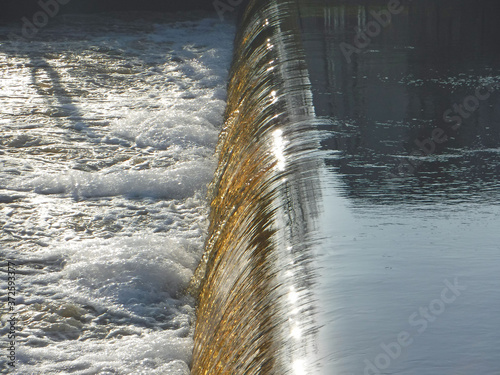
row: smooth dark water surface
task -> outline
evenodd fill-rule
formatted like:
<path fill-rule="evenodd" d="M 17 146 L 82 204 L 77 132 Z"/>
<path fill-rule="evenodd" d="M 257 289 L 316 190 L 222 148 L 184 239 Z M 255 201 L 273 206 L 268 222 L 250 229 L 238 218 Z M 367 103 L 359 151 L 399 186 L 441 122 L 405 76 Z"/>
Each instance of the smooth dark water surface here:
<path fill-rule="evenodd" d="M 321 275 L 318 279 L 321 330 L 320 343 L 324 374 L 403 374 L 436 375 L 500 374 L 499 287 L 500 248 L 498 231 L 500 227 L 500 68 L 499 5 L 491 1 L 424 1 L 406 2 L 365 1 L 354 4 L 346 1 L 300 2 L 302 44 L 306 53 L 315 112 L 326 134 L 322 146 L 325 153 L 325 169 L 322 173 L 324 214 L 320 221 L 323 242 L 318 260 Z"/>

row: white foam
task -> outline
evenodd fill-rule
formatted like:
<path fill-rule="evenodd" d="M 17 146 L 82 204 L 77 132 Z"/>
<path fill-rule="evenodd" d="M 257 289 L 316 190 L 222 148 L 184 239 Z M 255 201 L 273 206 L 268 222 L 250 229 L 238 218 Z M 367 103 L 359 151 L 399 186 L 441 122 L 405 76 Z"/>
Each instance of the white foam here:
<path fill-rule="evenodd" d="M 7 98 L 14 92 L 27 98 L 5 104 L 12 109 L 13 121 L 5 127 L 3 136 L 8 140 L 0 176 L 0 200 L 5 206 L 0 215 L 5 235 L 0 258 L 16 262 L 20 286 L 16 309 L 20 321 L 16 347 L 17 363 L 13 374 L 149 374 L 188 375 L 193 342 L 194 300 L 184 292 L 202 254 L 207 225 L 208 204 L 205 198 L 206 187 L 212 178 L 215 167 L 214 151 L 225 105 L 227 76 L 231 55 L 234 27 L 214 19 L 155 25 L 152 31 L 147 21 L 140 33 L 133 26 L 129 32 L 107 35 L 87 33 L 59 41 L 17 43 L 15 47 L 21 54 L 0 54 L 8 66 L 18 67 L 0 89 L 0 94 Z M 56 58 L 43 62 L 32 84 L 28 56 L 44 56 L 48 48 Z M 70 98 L 45 95 L 42 91 L 56 86 L 74 94 Z M 7 316 L 0 318 L 0 346 L 6 347 Z M 101 59 L 105 75 L 79 75 L 79 71 L 86 72 L 102 69 L 95 64 Z M 53 81 L 46 67 L 57 70 L 59 82 Z M 7 279 L 0 274 L 0 288 L 6 290 Z M 60 38 L 67 30 L 54 30 L 50 34 Z M 104 28 L 100 17 L 87 19 Z M 5 357 L 0 357 L 0 370 L 6 366 Z M 45 83 L 33 89 L 42 77 Z M 75 86 L 86 94 L 74 93 Z"/>
<path fill-rule="evenodd" d="M 167 149 L 173 147 L 177 147 L 179 151 L 191 148 L 202 147 L 213 149 L 218 137 L 218 130 L 216 126 L 220 125 L 221 120 L 220 118 L 221 108 L 224 108 L 225 103 L 221 101 L 206 102 L 205 106 L 194 108 L 178 105 L 172 110 L 155 115 L 148 112 L 144 113 L 138 113 L 124 120 L 117 122 L 114 126 L 113 135 L 117 137 L 132 140 L 135 142 L 138 147 L 153 147 L 161 149 Z"/>
<path fill-rule="evenodd" d="M 131 238 L 86 241 L 58 246 L 37 252 L 36 256 L 18 256 L 11 254 L 19 264 L 60 264 L 57 271 L 35 273 L 18 278 L 29 282 L 23 288 L 24 299 L 18 301 L 18 309 L 24 327 L 20 335 L 28 339 L 28 344 L 19 345 L 19 373 L 32 373 L 40 370 L 42 374 L 58 373 L 63 370 L 78 369 L 77 374 L 115 373 L 116 368 L 126 373 L 146 373 L 159 374 L 173 368 L 173 373 L 186 374 L 192 346 L 191 334 L 194 311 L 191 300 L 180 295 L 188 283 L 203 248 L 200 240 L 176 239 L 162 235 L 139 235 Z M 89 311 L 81 306 L 93 306 Z"/>
<path fill-rule="evenodd" d="M 151 197 L 169 199 L 183 199 L 192 196 L 198 191 L 203 191 L 206 186 L 213 176 L 214 164 L 211 160 L 202 160 L 204 161 L 178 163 L 168 170 L 161 168 L 150 170 L 115 170 L 100 172 L 93 172 L 71 171 L 61 174 L 39 176 L 32 180 L 22 184 L 23 188 L 32 189 L 37 193 L 46 194 L 70 194 L 77 199 L 84 198 L 123 195 L 134 197 Z"/>

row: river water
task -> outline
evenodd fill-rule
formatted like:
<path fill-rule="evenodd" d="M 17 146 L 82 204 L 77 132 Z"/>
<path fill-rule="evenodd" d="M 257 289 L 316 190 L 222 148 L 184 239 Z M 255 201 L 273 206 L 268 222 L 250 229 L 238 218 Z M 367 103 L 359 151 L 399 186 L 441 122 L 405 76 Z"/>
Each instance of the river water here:
<path fill-rule="evenodd" d="M 11 38 L 22 33 L 18 23 L 1 27 L 0 54 L 0 220 L 1 224 L 0 263 L 4 272 L 7 260 L 16 264 L 17 288 L 15 313 L 17 318 L 16 368 L 7 365 L 7 331 L 9 327 L 7 310 L 2 310 L 0 369 L 17 374 L 189 374 L 195 301 L 183 293 L 202 254 L 207 224 L 206 186 L 213 177 L 216 161 L 213 155 L 225 107 L 226 85 L 235 27 L 211 15 L 196 14 L 158 15 L 117 14 L 98 16 L 62 16 L 55 19 L 32 40 Z M 7 291 L 7 273 L 1 272 L 2 291 Z"/>
<path fill-rule="evenodd" d="M 323 144 L 325 168 L 322 173 L 323 213 L 319 221 L 322 243 L 319 255 L 318 299 L 321 310 L 319 321 L 323 326 L 319 334 L 324 374 L 365 374 L 433 375 L 498 374 L 500 367 L 499 345 L 500 303 L 498 272 L 500 263 L 499 233 L 500 223 L 500 52 L 498 34 L 498 6 L 488 1 L 400 2 L 396 12 L 390 12 L 388 2 L 364 1 L 357 5 L 334 1 L 322 6 L 301 2 L 302 38 L 307 57 L 315 110 L 325 132 Z"/>
<path fill-rule="evenodd" d="M 499 375 L 499 255 L 500 67 L 498 10 L 493 1 L 360 1 L 355 6 L 345 1 L 253 1 L 254 12 L 245 17 L 246 30 L 240 30 L 227 101 L 226 122 L 222 127 L 234 27 L 211 17 L 144 15 L 142 21 L 128 15 L 59 17 L 33 40 L 13 41 L 7 35 L 19 32 L 19 25 L 3 26 L 0 55 L 2 112 L 0 141 L 1 267 L 9 260 L 17 265 L 16 312 L 18 319 L 15 374 L 188 374 L 193 360 L 193 373 L 300 374 Z M 195 303 L 185 290 L 201 258 L 207 237 L 206 276 L 202 277 L 195 357 L 192 361 Z M 207 185 L 214 177 L 211 225 L 208 221 Z M 7 348 L 8 316 L 2 313 L 1 346 Z M 220 130 L 219 165 L 214 152 Z M 3 354 L 0 363 L 3 372 L 9 369 Z M 7 278 L 2 273 L 2 290 L 7 290 Z"/>

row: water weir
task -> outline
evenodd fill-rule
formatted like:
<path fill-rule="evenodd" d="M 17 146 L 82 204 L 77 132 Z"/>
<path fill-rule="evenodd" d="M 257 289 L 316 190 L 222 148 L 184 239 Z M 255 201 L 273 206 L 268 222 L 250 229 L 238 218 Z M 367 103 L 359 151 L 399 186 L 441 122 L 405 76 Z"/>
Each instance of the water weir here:
<path fill-rule="evenodd" d="M 284 0 L 250 1 L 240 21 L 229 84 L 225 124 L 221 132 L 217 149 L 219 164 L 210 189 L 211 208 L 210 225 L 205 254 L 192 283 L 193 292 L 199 295 L 192 370 L 192 375 L 205 374 L 310 374 L 316 371 L 314 358 L 315 346 L 314 297 L 310 289 L 314 281 L 314 221 L 317 216 L 318 170 L 317 152 L 319 144 L 309 79 L 299 33 L 299 13 L 294 1 Z"/>

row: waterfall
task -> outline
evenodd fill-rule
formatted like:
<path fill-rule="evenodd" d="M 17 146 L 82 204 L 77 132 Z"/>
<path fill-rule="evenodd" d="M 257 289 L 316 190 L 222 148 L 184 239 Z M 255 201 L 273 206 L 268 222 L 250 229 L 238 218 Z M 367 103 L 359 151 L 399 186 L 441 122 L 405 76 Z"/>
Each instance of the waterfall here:
<path fill-rule="evenodd" d="M 298 9 L 294 1 L 284 0 L 260 1 L 250 1 L 240 21 L 229 84 L 225 123 L 220 134 L 217 150 L 219 162 L 210 190 L 211 208 L 209 233 L 204 256 L 192 282 L 192 291 L 199 296 L 192 369 L 191 374 L 309 374 L 315 371 L 315 340 L 314 297 L 311 290 L 314 280 L 315 219 L 318 213 L 319 159 L 317 155 L 319 140 L 304 53 L 300 42 Z"/>

